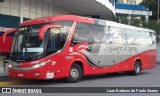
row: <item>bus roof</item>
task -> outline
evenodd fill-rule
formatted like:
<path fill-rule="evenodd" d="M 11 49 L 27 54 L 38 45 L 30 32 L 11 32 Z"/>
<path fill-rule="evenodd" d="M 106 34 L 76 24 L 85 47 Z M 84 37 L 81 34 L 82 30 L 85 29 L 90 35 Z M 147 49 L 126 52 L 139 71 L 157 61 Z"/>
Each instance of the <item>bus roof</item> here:
<path fill-rule="evenodd" d="M 129 25 L 118 23 L 111 21 L 102 20 L 98 19 L 95 19 L 95 20 L 97 24 L 110 26 L 119 27 L 129 29 L 133 29 L 139 31 L 143 31 L 156 32 L 150 29 L 143 28 Z"/>
<path fill-rule="evenodd" d="M 97 24 L 111 26 L 119 27 L 123 28 L 132 29 L 140 31 L 145 31 L 154 32 L 154 31 L 149 29 L 137 27 L 123 24 L 114 22 L 112 21 L 103 20 L 99 19 L 95 19 L 87 17 L 78 16 L 74 15 L 60 15 L 58 16 L 51 16 L 38 18 L 30 20 L 27 21 L 20 24 L 21 27 L 26 26 L 34 25 L 38 24 L 42 24 L 56 21 L 67 20 L 81 22 L 93 24 Z"/>
<path fill-rule="evenodd" d="M 93 18 L 89 18 L 80 16 L 72 15 L 60 15 L 58 16 L 51 16 L 38 18 L 30 20 L 27 21 L 20 24 L 20 26 L 27 26 L 31 25 L 42 24 L 56 21 L 67 20 L 73 21 L 82 22 L 93 24 L 94 24 L 94 19 Z"/>

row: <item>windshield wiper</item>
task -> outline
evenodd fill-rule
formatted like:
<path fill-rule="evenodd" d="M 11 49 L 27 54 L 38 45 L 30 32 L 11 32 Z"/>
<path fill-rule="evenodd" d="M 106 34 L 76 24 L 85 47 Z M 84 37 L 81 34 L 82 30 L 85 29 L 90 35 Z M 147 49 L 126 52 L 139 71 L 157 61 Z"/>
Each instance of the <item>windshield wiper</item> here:
<path fill-rule="evenodd" d="M 26 30 L 25 35 L 23 39 L 21 45 L 21 49 L 22 55 L 23 57 L 27 54 L 24 53 L 27 52 L 27 48 L 26 45 L 29 40 L 31 36 L 31 33 L 33 29 L 34 28 L 30 27 Z M 24 47 L 25 50 L 23 50 Z"/>
<path fill-rule="evenodd" d="M 26 30 L 25 34 L 26 36 L 25 40 L 26 39 L 25 43 L 27 43 L 29 40 L 31 36 L 31 33 L 33 29 L 34 28 L 30 27 Z"/>

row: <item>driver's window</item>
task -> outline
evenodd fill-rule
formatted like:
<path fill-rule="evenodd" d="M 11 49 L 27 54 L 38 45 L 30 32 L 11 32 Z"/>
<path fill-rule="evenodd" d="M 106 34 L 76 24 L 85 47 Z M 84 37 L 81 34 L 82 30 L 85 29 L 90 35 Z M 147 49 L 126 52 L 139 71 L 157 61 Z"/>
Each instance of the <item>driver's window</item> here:
<path fill-rule="evenodd" d="M 50 30 L 49 28 L 49 33 L 47 38 L 48 38 L 47 42 L 48 40 L 47 45 L 47 52 L 52 53 L 59 50 L 60 46 L 59 40 L 60 42 L 59 38 L 60 34 L 60 28 L 51 28 Z"/>
<path fill-rule="evenodd" d="M 25 39 L 27 38 L 26 42 L 27 40 L 26 45 L 26 47 L 31 47 L 29 48 L 34 47 L 40 47 L 41 45 L 40 46 L 39 33 L 38 35 L 39 31 L 39 28 L 32 28 L 30 33 L 28 33 L 26 38 Z"/>

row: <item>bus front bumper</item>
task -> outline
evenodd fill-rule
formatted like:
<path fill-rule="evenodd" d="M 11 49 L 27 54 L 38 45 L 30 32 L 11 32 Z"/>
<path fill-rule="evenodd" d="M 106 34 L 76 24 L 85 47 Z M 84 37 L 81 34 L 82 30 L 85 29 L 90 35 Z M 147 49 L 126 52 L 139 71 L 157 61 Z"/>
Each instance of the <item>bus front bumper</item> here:
<path fill-rule="evenodd" d="M 58 67 L 53 68 L 49 70 L 48 71 L 47 66 L 43 66 L 43 67 L 32 70 L 26 71 L 22 70 L 24 71 L 18 70 L 16 70 L 12 68 L 9 68 L 9 75 L 13 78 L 18 78 L 33 79 L 45 80 L 52 79 L 61 78 L 65 77 L 63 72 L 65 72 L 63 68 L 62 70 L 62 66 L 61 69 Z"/>
<path fill-rule="evenodd" d="M 9 69 L 9 75 L 13 78 L 19 78 L 34 79 L 45 79 L 43 80 L 48 79 L 53 79 L 55 75 L 55 73 L 53 72 L 48 72 L 50 71 L 47 72 L 43 70 L 37 70 L 39 69 L 34 70 L 30 71 L 32 70 L 28 71 L 20 71 L 12 69 Z"/>

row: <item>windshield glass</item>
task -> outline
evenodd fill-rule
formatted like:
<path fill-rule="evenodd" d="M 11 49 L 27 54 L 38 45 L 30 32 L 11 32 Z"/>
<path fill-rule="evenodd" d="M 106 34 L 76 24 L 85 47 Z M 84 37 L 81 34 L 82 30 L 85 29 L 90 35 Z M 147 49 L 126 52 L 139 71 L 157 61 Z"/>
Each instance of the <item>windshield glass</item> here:
<path fill-rule="evenodd" d="M 19 28 L 19 32 L 16 33 L 18 34 L 16 34 L 14 39 L 13 42 L 11 53 L 11 57 L 19 59 L 32 58 L 36 56 L 41 56 L 39 55 L 43 54 L 44 48 L 44 40 L 40 40 L 39 37 L 39 33 L 38 35 L 39 29 L 40 28 L 32 27 L 26 28 L 28 27 L 24 28 Z"/>
<path fill-rule="evenodd" d="M 39 39 L 39 29 L 48 24 L 34 25 L 36 26 L 23 27 L 19 28 L 19 29 L 15 36 L 13 41 L 12 46 L 10 57 L 11 60 L 14 61 L 27 61 L 32 60 L 46 56 L 45 52 L 49 52 L 46 54 L 48 55 L 52 54 L 63 48 L 67 39 L 69 33 L 71 29 L 73 22 L 69 21 L 57 21 L 59 22 L 54 22 L 50 24 L 57 25 L 61 26 L 59 27 L 61 28 L 51 28 L 47 30 L 46 29 L 46 34 L 43 39 Z"/>

